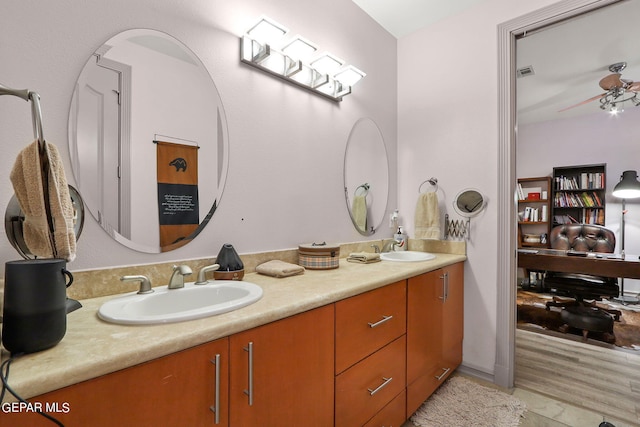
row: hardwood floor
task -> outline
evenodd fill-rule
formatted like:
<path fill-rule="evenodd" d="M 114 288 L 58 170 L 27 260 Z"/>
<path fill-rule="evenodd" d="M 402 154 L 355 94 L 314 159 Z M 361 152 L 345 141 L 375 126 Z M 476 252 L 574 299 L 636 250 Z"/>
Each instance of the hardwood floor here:
<path fill-rule="evenodd" d="M 640 426 L 640 355 L 629 351 L 601 347 L 529 331 L 518 329 L 516 333 L 515 387 L 536 392 L 573 405 L 580 406 L 632 425 Z"/>

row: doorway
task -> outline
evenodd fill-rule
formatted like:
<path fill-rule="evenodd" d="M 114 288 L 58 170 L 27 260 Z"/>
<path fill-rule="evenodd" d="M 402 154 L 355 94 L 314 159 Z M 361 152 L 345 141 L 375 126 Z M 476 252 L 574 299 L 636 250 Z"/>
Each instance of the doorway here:
<path fill-rule="evenodd" d="M 496 342 L 496 359 L 494 371 L 494 379 L 497 384 L 506 387 L 514 386 L 516 310 L 515 304 L 516 290 L 516 250 L 517 210 L 514 203 L 516 176 L 516 97 L 515 68 L 516 38 L 526 33 L 582 14 L 615 3 L 621 0 L 566 0 L 499 25 L 498 30 L 498 57 L 499 61 L 498 78 L 499 82 L 498 89 L 499 96 L 498 110 L 498 218 L 501 225 L 498 229 L 498 255 L 497 259 L 498 287 Z"/>

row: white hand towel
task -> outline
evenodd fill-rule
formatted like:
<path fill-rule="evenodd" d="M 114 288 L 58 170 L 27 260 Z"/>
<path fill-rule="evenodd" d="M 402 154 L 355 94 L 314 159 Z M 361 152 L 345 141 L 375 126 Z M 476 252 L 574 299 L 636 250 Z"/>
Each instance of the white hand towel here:
<path fill-rule="evenodd" d="M 441 235 L 440 224 L 440 216 L 438 204 L 437 192 L 428 192 L 426 193 L 421 193 L 418 199 L 415 212 L 415 239 L 439 239 Z"/>

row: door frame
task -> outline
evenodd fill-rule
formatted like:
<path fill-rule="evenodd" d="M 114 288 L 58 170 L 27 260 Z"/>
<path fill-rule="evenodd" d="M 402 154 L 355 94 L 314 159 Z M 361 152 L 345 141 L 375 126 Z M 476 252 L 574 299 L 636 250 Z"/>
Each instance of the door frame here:
<path fill-rule="evenodd" d="M 516 38 L 526 33 L 623 0 L 565 0 L 498 25 L 498 194 L 497 291 L 496 358 L 494 368 L 494 383 L 504 387 L 513 387 L 515 372 L 516 287 L 517 249 L 517 210 L 515 194 L 516 172 L 516 131 L 517 127 L 515 67 L 516 59 Z"/>

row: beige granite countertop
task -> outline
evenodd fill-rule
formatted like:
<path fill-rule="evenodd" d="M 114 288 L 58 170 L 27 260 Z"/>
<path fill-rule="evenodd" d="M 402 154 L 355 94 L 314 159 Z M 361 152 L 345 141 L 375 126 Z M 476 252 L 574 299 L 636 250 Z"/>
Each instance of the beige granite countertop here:
<path fill-rule="evenodd" d="M 466 255 L 438 253 L 434 260 L 419 262 L 381 262 L 370 264 L 351 263 L 341 258 L 339 268 L 331 270 L 308 270 L 302 275 L 285 278 L 274 278 L 254 273 L 245 275 L 244 280 L 258 284 L 264 289 L 263 297 L 256 303 L 232 312 L 202 319 L 162 325 L 133 326 L 110 324 L 97 318 L 97 309 L 113 295 L 81 300 L 84 308 L 68 314 L 66 335 L 58 345 L 50 349 L 18 358 L 12 363 L 9 384 L 21 397 L 28 398 L 141 363 L 261 325 L 325 305 L 401 280 L 443 267 L 466 259 Z"/>

